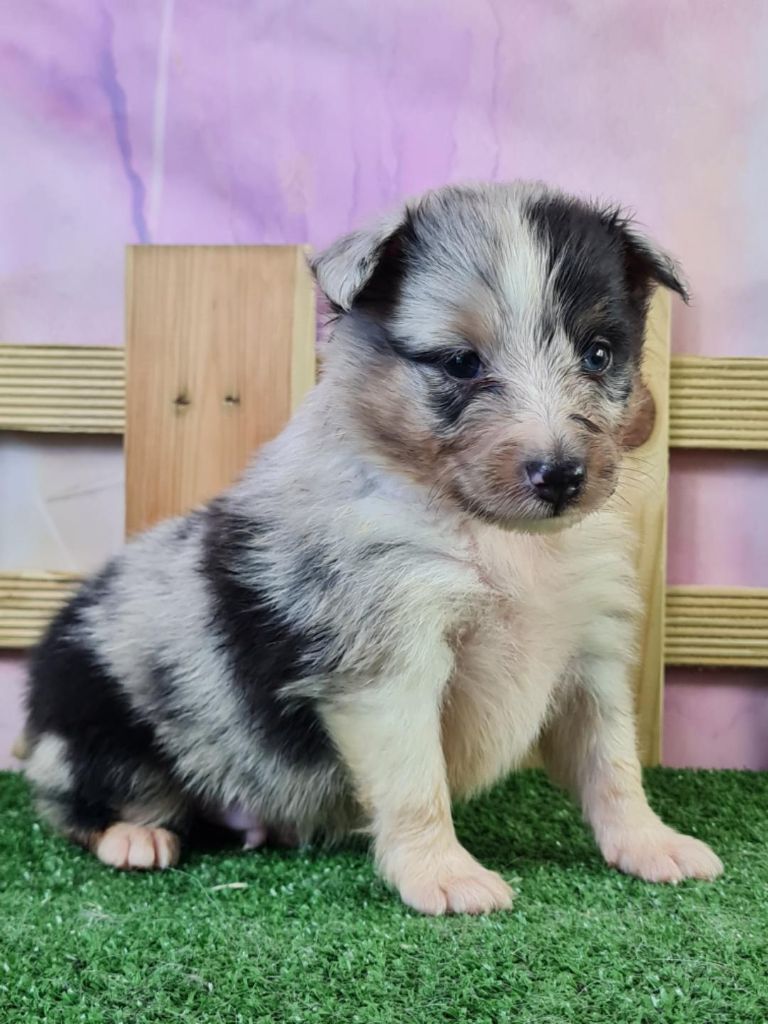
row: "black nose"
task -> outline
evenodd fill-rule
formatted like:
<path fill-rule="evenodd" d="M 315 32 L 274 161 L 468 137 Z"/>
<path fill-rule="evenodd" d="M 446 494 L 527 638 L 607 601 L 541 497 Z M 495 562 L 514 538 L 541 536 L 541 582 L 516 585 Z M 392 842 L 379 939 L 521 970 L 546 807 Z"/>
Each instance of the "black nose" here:
<path fill-rule="evenodd" d="M 537 496 L 542 500 L 552 504 L 557 508 L 561 508 L 577 499 L 583 488 L 586 476 L 585 466 L 582 460 L 570 459 L 553 461 L 528 461 L 525 466 L 527 477 Z"/>

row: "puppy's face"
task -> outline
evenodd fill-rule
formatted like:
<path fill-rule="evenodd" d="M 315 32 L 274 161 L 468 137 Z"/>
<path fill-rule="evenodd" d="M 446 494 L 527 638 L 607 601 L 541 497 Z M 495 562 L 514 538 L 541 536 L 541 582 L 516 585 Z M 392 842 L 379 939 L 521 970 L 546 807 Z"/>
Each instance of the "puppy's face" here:
<path fill-rule="evenodd" d="M 565 525 L 602 505 L 615 489 L 623 444 L 640 397 L 639 369 L 645 314 L 653 284 L 661 282 L 685 296 L 685 288 L 672 261 L 613 212 L 605 212 L 536 185 L 446 188 L 426 196 L 386 223 L 341 240 L 313 263 L 318 280 L 342 315 L 332 344 L 334 369 L 355 412 L 355 421 L 383 459 L 414 475 L 473 515 L 507 528 L 531 528 Z"/>

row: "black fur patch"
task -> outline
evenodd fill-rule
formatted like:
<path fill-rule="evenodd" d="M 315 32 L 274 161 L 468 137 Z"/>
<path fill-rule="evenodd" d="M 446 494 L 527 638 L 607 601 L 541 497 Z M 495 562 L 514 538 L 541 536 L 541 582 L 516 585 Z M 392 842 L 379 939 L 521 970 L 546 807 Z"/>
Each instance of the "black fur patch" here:
<path fill-rule="evenodd" d="M 416 233 L 411 215 L 407 212 L 404 221 L 380 247 L 371 259 L 376 263 L 368 280 L 353 301 L 353 308 L 367 311 L 375 316 L 385 316 L 391 312 L 398 303 L 402 284 L 417 245 Z"/>
<path fill-rule="evenodd" d="M 433 385 L 430 395 L 430 405 L 440 421 L 440 426 L 448 432 L 458 423 L 467 408 L 483 396 L 491 396 L 504 393 L 504 386 L 492 378 L 480 377 L 465 381 L 458 381 L 446 375 Z"/>
<path fill-rule="evenodd" d="M 566 332 L 579 354 L 597 337 L 605 338 L 611 345 L 613 352 L 613 365 L 603 379 L 607 382 L 620 378 L 639 362 L 646 309 L 651 286 L 650 278 L 646 278 L 644 289 L 638 289 L 637 282 L 628 280 L 625 246 L 615 220 L 601 216 L 600 211 L 558 196 L 551 196 L 533 201 L 527 208 L 528 219 L 549 251 L 549 267 L 559 314 Z"/>
<path fill-rule="evenodd" d="M 430 405 L 442 428 L 449 429 L 454 427 L 474 396 L 475 390 L 471 385 L 459 383 L 447 378 L 434 382 L 430 388 L 429 397 Z"/>
<path fill-rule="evenodd" d="M 332 671 L 335 666 L 324 659 L 323 653 L 328 647 L 328 637 L 316 632 L 303 634 L 292 628 L 262 590 L 243 581 L 243 571 L 254 565 L 254 543 L 264 531 L 263 525 L 235 514 L 218 501 L 209 508 L 201 569 L 212 594 L 214 605 L 213 627 L 221 638 L 221 650 L 231 661 L 237 686 L 244 696 L 253 719 L 263 731 L 264 742 L 276 753 L 293 763 L 310 766 L 335 756 L 334 748 L 311 701 L 306 699 L 284 699 L 280 691 L 288 684 L 320 671 Z M 307 551 L 299 567 L 303 582 L 329 586 L 333 570 Z"/>
<path fill-rule="evenodd" d="M 83 611 L 103 599 L 118 568 L 113 563 L 79 592 L 57 615 L 32 658 L 27 705 L 28 714 L 27 729 L 32 738 L 51 732 L 68 742 L 73 781 L 71 792 L 46 795 L 60 802 L 65 817 L 72 826 L 81 829 L 102 829 L 117 819 L 120 807 L 127 798 L 132 776 L 139 767 L 155 768 L 163 773 L 167 768 L 164 758 L 156 746 L 153 728 L 137 715 L 119 685 L 98 661 L 88 642 L 83 626 Z"/>
<path fill-rule="evenodd" d="M 329 555 L 325 548 L 319 544 L 311 544 L 297 552 L 292 567 L 292 585 L 299 591 L 306 587 L 312 587 L 322 591 L 330 590 L 338 581 L 340 576 L 340 567 Z"/>

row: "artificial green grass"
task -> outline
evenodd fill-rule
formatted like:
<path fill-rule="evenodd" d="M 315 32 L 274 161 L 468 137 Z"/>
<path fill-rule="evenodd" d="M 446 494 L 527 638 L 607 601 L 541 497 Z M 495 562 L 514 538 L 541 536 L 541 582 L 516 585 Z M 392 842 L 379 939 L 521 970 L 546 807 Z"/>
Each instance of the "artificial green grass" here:
<path fill-rule="evenodd" d="M 193 856 L 171 873 L 117 874 L 51 835 L 34 820 L 22 779 L 0 774 L 0 1022 L 55 1022 L 271 1024 L 470 1022 L 474 1024 L 614 1024 L 656 1022 L 687 1024 L 766 1024 L 768 1014 L 768 775 L 654 770 L 646 774 L 652 802 L 671 824 L 709 841 L 725 861 L 726 875 L 714 884 L 689 882 L 676 887 L 651 886 L 606 869 L 570 802 L 535 772 L 525 772 L 457 813 L 458 829 L 468 848 L 510 880 L 519 894 L 512 912 L 479 918 L 425 919 L 403 907 L 376 877 L 364 851 L 212 854 Z"/>

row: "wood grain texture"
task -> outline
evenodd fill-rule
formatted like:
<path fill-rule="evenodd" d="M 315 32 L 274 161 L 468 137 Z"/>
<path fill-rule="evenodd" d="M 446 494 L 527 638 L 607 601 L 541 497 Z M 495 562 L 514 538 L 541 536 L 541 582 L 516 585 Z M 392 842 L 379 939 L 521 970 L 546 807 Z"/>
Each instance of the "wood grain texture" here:
<path fill-rule="evenodd" d="M 0 573 L 0 648 L 22 649 L 33 645 L 39 638 L 44 628 L 78 583 L 78 577 L 71 574 L 27 571 L 15 573 Z"/>
<path fill-rule="evenodd" d="M 768 450 L 768 358 L 717 358 L 679 357 L 673 359 L 670 398 L 670 445 L 674 447 L 711 449 Z"/>
<path fill-rule="evenodd" d="M 675 586 L 667 589 L 667 622 L 665 636 L 665 661 L 671 665 L 736 667 L 768 667 L 768 589 L 757 589 Z"/>
<path fill-rule="evenodd" d="M 138 246 L 128 250 L 126 300 L 127 392 L 126 443 L 127 527 L 129 534 L 205 501 L 232 483 L 254 451 L 278 433 L 315 377 L 314 294 L 302 247 L 188 247 Z"/>
<path fill-rule="evenodd" d="M 666 540 L 668 465 L 668 405 L 670 350 L 670 299 L 666 292 L 658 290 L 652 302 L 647 322 L 642 375 L 655 403 L 655 418 L 650 436 L 645 442 L 626 456 L 620 487 L 616 499 L 619 507 L 629 519 L 635 536 L 635 560 L 644 608 L 639 633 L 640 657 L 634 678 L 639 752 L 644 765 L 658 764 L 661 754 L 661 726 L 664 671 L 664 601 L 666 570 Z"/>
<path fill-rule="evenodd" d="M 125 381 L 123 348 L 107 347 L 19 345 L 0 345 L 0 430 L 71 433 L 121 434 L 124 428 Z"/>

